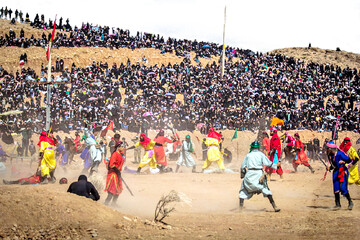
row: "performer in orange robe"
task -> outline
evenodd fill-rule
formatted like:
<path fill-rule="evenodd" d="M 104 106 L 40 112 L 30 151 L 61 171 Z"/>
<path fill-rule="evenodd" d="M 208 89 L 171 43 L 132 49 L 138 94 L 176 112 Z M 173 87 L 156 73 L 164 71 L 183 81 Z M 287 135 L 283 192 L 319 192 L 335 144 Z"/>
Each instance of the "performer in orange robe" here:
<path fill-rule="evenodd" d="M 106 206 L 110 201 L 112 198 L 112 204 L 115 205 L 118 198 L 123 189 L 121 177 L 122 165 L 123 167 L 124 160 L 123 156 L 124 152 L 124 148 L 120 146 L 123 144 L 121 143 L 123 142 L 119 141 L 115 144 L 115 149 L 111 156 L 108 166 L 108 171 L 105 192 L 106 190 L 108 192 L 108 196 L 105 201 Z"/>
<path fill-rule="evenodd" d="M 266 157 L 270 158 L 270 154 L 269 156 L 270 150 L 270 142 L 269 135 L 265 132 L 263 132 L 262 148 L 263 152 L 266 156 Z"/>
<path fill-rule="evenodd" d="M 161 172 L 166 165 L 167 167 L 167 160 L 165 154 L 164 147 L 165 142 L 170 143 L 172 143 L 172 140 L 164 136 L 164 131 L 162 130 L 161 129 L 154 141 L 164 146 L 160 146 L 155 145 L 154 148 L 155 155 L 155 159 L 158 165 L 160 165 L 160 170 Z"/>
<path fill-rule="evenodd" d="M 293 166 L 296 173 L 297 171 L 297 167 L 301 164 L 302 164 L 310 169 L 313 174 L 315 172 L 313 168 L 311 167 L 309 163 L 308 163 L 310 159 L 307 156 L 304 150 L 304 148 L 303 144 L 300 139 L 300 137 L 298 133 L 295 133 L 294 138 L 295 136 L 295 144 L 296 154 L 294 159 L 293 160 Z"/>

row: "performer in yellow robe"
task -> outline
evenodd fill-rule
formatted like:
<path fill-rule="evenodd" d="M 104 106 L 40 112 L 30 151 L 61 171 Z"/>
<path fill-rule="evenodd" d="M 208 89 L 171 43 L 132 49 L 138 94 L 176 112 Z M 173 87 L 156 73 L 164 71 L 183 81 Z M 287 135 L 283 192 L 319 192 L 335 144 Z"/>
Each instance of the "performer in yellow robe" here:
<path fill-rule="evenodd" d="M 339 147 L 339 148 L 349 156 L 352 161 L 353 162 L 347 165 L 349 173 L 349 176 L 348 183 L 351 184 L 355 183 L 358 186 L 360 186 L 360 180 L 358 168 L 358 163 L 359 157 L 354 147 L 352 147 L 350 138 L 346 137 Z"/>
<path fill-rule="evenodd" d="M 222 135 L 218 133 L 212 128 L 211 128 L 205 141 L 205 145 L 208 147 L 207 154 L 207 158 L 204 163 L 202 167 L 203 170 L 207 169 L 212 163 L 212 162 L 217 161 L 218 165 L 221 170 L 225 170 L 225 167 L 223 162 L 223 158 L 220 151 L 221 136 Z"/>
<path fill-rule="evenodd" d="M 155 145 L 160 146 L 162 146 L 162 144 L 157 143 L 149 138 L 143 133 L 140 136 L 140 141 L 134 144 L 134 146 L 128 148 L 125 150 L 130 150 L 140 146 L 144 148 L 145 152 L 145 153 L 139 164 L 137 171 L 137 173 L 140 173 L 141 169 L 147 165 L 149 165 L 151 174 L 152 173 L 158 173 L 159 171 L 155 158 L 154 150 L 153 150 Z"/>
<path fill-rule="evenodd" d="M 48 183 L 48 179 L 50 175 L 52 181 L 55 181 L 54 173 L 56 166 L 56 162 L 55 158 L 54 149 L 56 144 L 53 138 L 47 136 L 47 134 L 44 130 L 40 135 L 38 145 L 40 147 L 39 158 L 39 166 L 41 171 L 42 183 L 44 184 Z"/>

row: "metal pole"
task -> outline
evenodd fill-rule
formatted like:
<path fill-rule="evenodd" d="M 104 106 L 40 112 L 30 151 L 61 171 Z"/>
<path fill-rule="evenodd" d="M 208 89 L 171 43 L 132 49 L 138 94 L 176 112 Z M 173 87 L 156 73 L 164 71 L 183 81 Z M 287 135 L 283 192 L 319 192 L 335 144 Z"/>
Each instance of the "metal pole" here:
<path fill-rule="evenodd" d="M 222 59 L 221 66 L 221 80 L 223 77 L 224 73 L 225 57 L 225 34 L 226 18 L 226 7 L 225 5 L 224 12 L 224 21 L 223 36 L 223 44 L 222 57 L 221 61 Z"/>
<path fill-rule="evenodd" d="M 51 100 L 51 85 L 50 87 L 51 79 L 51 47 L 52 43 L 50 40 L 49 45 L 49 56 L 48 69 L 47 90 L 47 94 L 46 111 L 46 131 L 50 130 L 50 124 L 51 120 L 50 116 Z"/>

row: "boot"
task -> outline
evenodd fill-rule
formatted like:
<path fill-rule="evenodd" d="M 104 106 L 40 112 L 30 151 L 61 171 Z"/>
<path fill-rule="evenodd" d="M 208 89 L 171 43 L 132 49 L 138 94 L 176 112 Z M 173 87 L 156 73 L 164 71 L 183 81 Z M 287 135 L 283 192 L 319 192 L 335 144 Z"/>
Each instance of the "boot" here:
<path fill-rule="evenodd" d="M 3 184 L 7 185 L 14 184 L 16 183 L 12 183 L 15 181 L 10 181 L 3 179 Z"/>
<path fill-rule="evenodd" d="M 55 183 L 56 181 L 56 179 L 54 175 L 55 170 L 54 169 L 51 173 L 50 171 L 50 183 Z"/>
<path fill-rule="evenodd" d="M 354 205 L 352 200 L 348 192 L 345 196 L 347 198 L 349 205 L 348 206 L 348 210 L 352 210 Z"/>
<path fill-rule="evenodd" d="M 175 173 L 178 173 L 179 167 L 180 169 L 180 165 L 177 165 L 176 168 Z"/>
<path fill-rule="evenodd" d="M 137 172 L 137 174 L 140 174 L 141 168 L 142 167 L 138 167 Z"/>
<path fill-rule="evenodd" d="M 239 204 L 240 210 L 242 210 L 244 205 L 244 199 L 240 198 L 239 201 L 240 199 Z"/>
<path fill-rule="evenodd" d="M 315 172 L 315 171 L 311 166 L 310 164 L 308 167 L 310 170 L 313 175 Z"/>
<path fill-rule="evenodd" d="M 268 198 L 275 212 L 280 212 L 280 211 L 279 207 L 278 209 L 273 199 L 272 195 L 268 195 Z"/>
<path fill-rule="evenodd" d="M 46 175 L 41 183 L 42 184 L 48 184 L 49 180 L 48 182 L 48 175 Z"/>
<path fill-rule="evenodd" d="M 192 169 L 192 173 L 196 173 L 196 167 L 195 165 Z"/>
<path fill-rule="evenodd" d="M 334 208 L 334 210 L 337 210 L 341 208 L 340 199 L 340 193 L 338 192 L 336 193 L 335 194 L 335 204 L 336 204 Z"/>
<path fill-rule="evenodd" d="M 108 193 L 108 195 L 104 203 L 106 205 L 108 205 L 110 201 L 112 198 L 112 194 Z"/>

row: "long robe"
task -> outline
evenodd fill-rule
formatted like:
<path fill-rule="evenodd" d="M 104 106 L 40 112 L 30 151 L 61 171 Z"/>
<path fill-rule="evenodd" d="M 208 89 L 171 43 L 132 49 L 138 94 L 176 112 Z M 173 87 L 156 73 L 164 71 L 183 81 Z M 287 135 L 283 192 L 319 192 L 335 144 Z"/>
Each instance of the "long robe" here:
<path fill-rule="evenodd" d="M 210 166 L 212 162 L 216 161 L 217 162 L 220 169 L 224 170 L 225 168 L 219 146 L 221 141 L 220 139 L 220 141 L 217 139 L 209 137 L 207 137 L 205 143 L 208 148 L 207 154 L 207 158 L 204 163 L 202 169 L 206 169 Z"/>
<path fill-rule="evenodd" d="M 122 191 L 123 190 L 122 181 L 120 177 L 112 169 L 116 168 L 117 169 L 121 172 L 123 167 L 124 159 L 122 155 L 119 151 L 115 151 L 111 156 L 110 160 L 108 164 L 108 171 L 106 185 L 105 191 L 115 195 L 119 195 Z"/>
<path fill-rule="evenodd" d="M 268 167 L 275 168 L 274 163 L 269 160 L 263 153 L 258 150 L 253 150 L 252 152 L 248 153 L 242 163 L 241 168 L 242 173 L 246 168 L 246 173 L 244 178 L 242 184 L 239 195 L 239 198 L 246 199 L 250 199 L 254 194 L 258 194 L 263 193 L 264 197 L 272 194 L 267 185 L 266 179 L 263 183 L 258 182 L 263 174 L 263 165 Z"/>
<path fill-rule="evenodd" d="M 91 165 L 92 164 L 95 162 L 101 162 L 101 157 L 102 153 L 101 150 L 96 148 L 96 144 L 97 144 L 96 140 L 92 137 L 89 130 L 85 129 L 85 143 L 88 149 L 89 149 L 89 153 L 91 161 Z"/>
<path fill-rule="evenodd" d="M 41 176 L 43 177 L 47 175 L 56 168 L 56 163 L 54 151 L 54 146 L 50 145 L 48 142 L 44 141 L 43 140 L 40 144 L 40 152 L 44 154 L 43 155 L 40 166 L 41 172 Z"/>
<path fill-rule="evenodd" d="M 282 168 L 277 166 L 276 164 L 279 162 L 281 154 L 281 142 L 279 138 L 277 133 L 275 133 L 270 140 L 270 152 L 273 148 L 275 151 L 270 155 L 270 159 L 269 160 L 274 163 L 273 167 L 266 167 L 265 171 L 269 173 L 273 173 L 275 172 L 282 176 L 283 173 Z"/>
<path fill-rule="evenodd" d="M 164 149 L 164 146 L 154 146 L 155 159 L 157 163 L 163 166 L 167 166 L 167 161 Z M 172 143 L 172 142 L 169 138 L 162 136 L 160 136 L 156 138 L 155 137 L 154 141 L 160 144 L 164 145 L 166 141 L 166 143 Z"/>
<path fill-rule="evenodd" d="M 156 143 L 156 142 L 152 140 L 145 146 L 139 142 L 140 141 L 134 144 L 135 147 L 139 147 L 140 146 L 144 148 L 145 152 L 145 153 L 139 164 L 139 167 L 142 168 L 149 164 L 150 168 L 155 169 L 157 166 L 157 164 L 155 160 L 154 147 Z"/>
<path fill-rule="evenodd" d="M 308 161 L 310 160 L 306 154 L 304 150 L 304 148 L 303 144 L 300 140 L 296 140 L 295 145 L 296 152 L 297 152 L 293 160 L 293 165 L 295 169 L 298 165 L 303 164 L 305 166 L 309 166 L 309 165 Z"/>
<path fill-rule="evenodd" d="M 334 193 L 341 192 L 342 195 L 346 195 L 348 192 L 348 179 L 349 173 L 347 168 L 344 164 L 340 164 L 340 161 L 344 161 L 346 163 L 350 163 L 351 161 L 350 157 L 346 155 L 343 151 L 339 150 L 338 150 L 336 154 L 337 155 L 330 155 L 329 157 L 329 161 L 331 164 L 331 169 L 333 169 L 333 187 Z"/>
<path fill-rule="evenodd" d="M 358 161 L 357 163 L 348 168 L 349 174 L 349 180 L 348 178 L 349 184 L 353 184 L 354 183 L 358 186 L 360 186 L 360 180 L 358 168 Z M 353 162 L 356 158 L 360 158 L 359 157 L 354 147 L 350 147 L 348 151 L 347 150 L 347 154 Z"/>
<path fill-rule="evenodd" d="M 179 158 L 177 162 L 177 165 L 181 166 L 192 167 L 196 166 L 196 163 L 192 156 L 192 154 L 194 151 L 195 150 L 191 149 L 191 145 L 194 146 L 193 142 L 190 139 L 190 142 L 187 142 L 185 139 L 182 143 L 182 149 L 181 149 Z"/>

